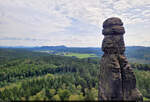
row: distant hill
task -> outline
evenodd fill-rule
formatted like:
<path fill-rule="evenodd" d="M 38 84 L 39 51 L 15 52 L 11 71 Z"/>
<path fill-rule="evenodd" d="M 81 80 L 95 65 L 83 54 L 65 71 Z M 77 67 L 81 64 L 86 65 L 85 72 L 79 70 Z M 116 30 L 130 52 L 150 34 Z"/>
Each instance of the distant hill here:
<path fill-rule="evenodd" d="M 44 51 L 51 50 L 58 53 L 59 52 L 65 52 L 80 53 L 86 53 L 90 54 L 93 53 L 98 55 L 103 53 L 100 48 L 96 47 L 73 47 L 59 46 L 41 46 L 43 47 L 38 47 L 28 48 L 29 50 L 36 51 Z"/>
<path fill-rule="evenodd" d="M 32 51 L 38 51 L 36 52 L 43 51 L 50 51 L 54 52 L 52 54 L 60 53 L 64 52 L 69 53 L 67 52 L 72 53 L 88 54 L 94 54 L 98 56 L 102 56 L 103 52 L 102 52 L 101 48 L 95 47 L 67 47 L 63 45 L 59 46 L 49 46 L 33 47 L 0 47 L 1 48 L 17 49 L 24 49 Z M 133 62 L 144 63 L 150 63 L 150 47 L 138 46 L 127 46 L 126 49 L 125 53 L 126 55 L 129 59 L 129 61 Z"/>

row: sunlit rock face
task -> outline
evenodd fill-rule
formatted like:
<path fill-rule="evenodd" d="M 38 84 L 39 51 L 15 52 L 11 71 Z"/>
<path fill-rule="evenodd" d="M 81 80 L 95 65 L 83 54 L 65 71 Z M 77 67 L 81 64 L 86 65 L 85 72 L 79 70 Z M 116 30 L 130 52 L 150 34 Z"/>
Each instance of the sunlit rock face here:
<path fill-rule="evenodd" d="M 137 88 L 136 87 L 136 79 L 132 69 L 129 64 L 124 54 L 125 50 L 125 47 L 124 40 L 123 36 L 125 32 L 123 25 L 123 23 L 120 18 L 115 17 L 111 17 L 113 18 L 109 18 L 103 22 L 103 29 L 102 34 L 103 32 L 104 38 L 102 44 L 102 49 L 104 53 L 104 54 L 101 59 L 100 64 L 99 86 L 99 94 L 98 96 L 99 100 L 123 100 L 127 101 L 131 100 L 138 101 L 143 101 L 143 98 L 141 94 Z"/>

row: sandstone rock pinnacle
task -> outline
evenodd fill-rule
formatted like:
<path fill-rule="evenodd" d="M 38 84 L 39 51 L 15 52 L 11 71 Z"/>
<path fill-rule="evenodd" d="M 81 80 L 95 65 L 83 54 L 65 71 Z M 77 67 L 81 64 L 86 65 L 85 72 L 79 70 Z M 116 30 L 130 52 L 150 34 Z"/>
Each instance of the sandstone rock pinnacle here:
<path fill-rule="evenodd" d="M 123 36 L 125 32 L 123 25 L 123 23 L 120 18 L 114 17 L 111 18 L 109 18 L 103 22 L 103 29 L 102 34 L 103 32 L 104 38 L 102 44 L 102 49 L 104 53 L 104 54 L 101 59 L 100 66 L 99 85 L 99 91 L 98 96 L 99 100 L 112 100 L 135 101 L 143 101 L 143 99 L 142 95 L 136 87 L 136 79 L 132 69 L 129 64 L 124 54 L 125 50 L 125 47 L 124 40 Z"/>

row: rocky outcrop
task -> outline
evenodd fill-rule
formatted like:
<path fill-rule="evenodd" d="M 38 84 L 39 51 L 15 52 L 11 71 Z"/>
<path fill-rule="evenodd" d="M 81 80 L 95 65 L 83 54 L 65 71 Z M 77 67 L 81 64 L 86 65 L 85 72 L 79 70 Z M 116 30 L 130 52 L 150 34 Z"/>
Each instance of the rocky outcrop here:
<path fill-rule="evenodd" d="M 98 96 L 99 100 L 123 100 L 127 101 L 132 100 L 139 101 L 143 101 L 143 98 L 141 94 L 137 88 L 136 87 L 136 79 L 132 69 L 129 64 L 124 54 L 125 51 L 125 47 L 124 40 L 123 36 L 125 32 L 121 19 L 114 17 L 110 18 L 108 18 L 103 24 L 103 29 L 102 34 L 103 32 L 104 38 L 102 44 L 102 49 L 104 53 L 104 54 L 101 59 L 100 66 L 99 86 L 99 94 Z"/>

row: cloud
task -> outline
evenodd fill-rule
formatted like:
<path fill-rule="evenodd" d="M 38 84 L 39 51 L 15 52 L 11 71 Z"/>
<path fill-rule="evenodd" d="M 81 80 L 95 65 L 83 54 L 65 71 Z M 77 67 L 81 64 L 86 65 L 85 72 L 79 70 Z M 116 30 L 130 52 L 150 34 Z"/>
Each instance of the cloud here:
<path fill-rule="evenodd" d="M 146 28 L 150 26 L 150 1 L 148 0 L 90 0 L 12 0 L 0 0 L 0 38 L 1 36 L 0 45 L 15 45 L 21 44 L 24 45 L 29 45 L 33 40 L 35 45 L 39 44 L 40 45 L 59 45 L 57 44 L 72 46 L 100 46 L 99 43 L 103 37 L 101 33 L 102 28 L 102 24 L 105 19 L 114 16 L 119 17 L 123 20 L 125 27 L 128 31 L 132 31 L 127 35 L 129 36 L 135 33 L 136 34 L 140 29 L 145 34 L 146 38 L 149 38 L 148 32 L 150 31 Z M 134 39 L 133 43 L 135 42 L 139 45 L 143 45 L 146 43 L 142 43 L 144 40 L 139 43 L 137 43 L 139 39 L 139 34 Z M 15 43 L 9 43 L 12 39 Z M 140 26 L 138 30 L 136 28 L 139 24 Z M 150 42 L 149 39 L 146 39 L 147 42 Z M 132 45 L 132 42 L 127 44 Z M 6 37 L 8 39 L 2 39 Z M 17 43 L 17 41 L 20 42 L 21 43 Z M 145 44 L 148 45 L 148 43 Z"/>
<path fill-rule="evenodd" d="M 114 9 L 119 10 L 125 10 L 131 8 L 131 6 L 128 2 L 128 0 L 119 0 L 115 2 L 113 6 Z"/>

